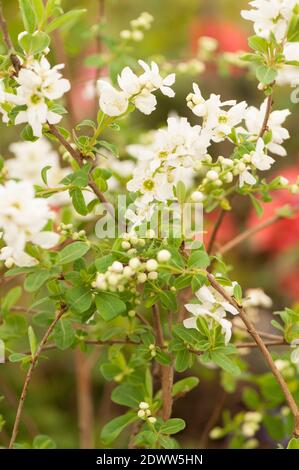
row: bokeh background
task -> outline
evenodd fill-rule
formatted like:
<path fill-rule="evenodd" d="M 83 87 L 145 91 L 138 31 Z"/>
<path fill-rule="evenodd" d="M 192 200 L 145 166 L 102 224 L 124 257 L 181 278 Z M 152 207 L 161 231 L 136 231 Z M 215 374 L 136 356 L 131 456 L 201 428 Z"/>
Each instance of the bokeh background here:
<path fill-rule="evenodd" d="M 132 43 L 130 58 L 155 58 L 161 63 L 174 63 L 188 61 L 196 56 L 198 39 L 202 36 L 210 36 L 218 39 L 218 48 L 202 73 L 179 73 L 176 85 L 176 96 L 172 101 L 160 96 L 157 111 L 147 118 L 140 114 L 132 117 L 125 130 L 126 139 L 119 137 L 120 155 L 125 155 L 125 144 L 136 142 L 139 133 L 162 125 L 171 111 L 186 116 L 195 124 L 195 116 L 186 108 L 185 97 L 191 90 L 192 80 L 198 83 L 204 96 L 219 92 L 223 99 L 247 100 L 249 104 L 259 105 L 262 100 L 254 75 L 244 69 L 228 65 L 222 55 L 247 49 L 247 37 L 252 34 L 251 25 L 240 18 L 240 10 L 248 5 L 246 1 L 222 0 L 106 0 L 104 34 L 118 39 L 120 30 L 128 28 L 129 22 L 145 10 L 154 16 L 154 22 L 143 41 Z M 109 401 L 113 385 L 104 381 L 99 369 L 106 356 L 101 350 L 96 350 L 85 359 L 81 352 L 47 352 L 48 359 L 36 372 L 27 398 L 20 440 L 29 441 L 38 433 L 50 435 L 59 447 L 79 447 L 78 403 L 84 401 L 84 394 L 91 394 L 94 446 L 100 447 L 99 432 L 104 423 L 121 412 L 121 408 Z M 234 267 L 231 275 L 245 287 L 262 287 L 274 302 L 274 310 L 281 310 L 285 305 L 294 306 L 299 302 L 299 217 L 278 222 L 235 249 L 228 257 Z M 223 392 L 219 384 L 219 374 L 216 370 L 204 369 L 198 363 L 193 372 L 201 377 L 201 383 L 191 394 L 175 403 L 173 415 L 183 417 L 187 423 L 187 428 L 178 438 L 183 447 L 198 447 L 202 445 L 213 447 L 226 447 L 227 440 L 212 442 L 207 435 L 209 417 L 214 414 L 214 425 L 221 422 L 221 408 L 228 408 L 233 414 L 245 408 L 241 399 L 242 382 L 233 393 Z M 62 8 L 87 8 L 87 13 L 79 22 L 65 32 L 62 39 L 68 59 L 68 73 L 72 78 L 73 87 L 69 99 L 76 121 L 95 115 L 94 100 L 86 98 L 86 85 L 96 74 L 95 68 L 86 66 L 87 57 L 95 52 L 97 46 L 92 27 L 100 18 L 98 0 L 62 0 Z M 292 137 L 287 143 L 288 157 L 278 157 L 270 176 L 282 175 L 295 182 L 299 172 L 299 140 L 298 127 L 299 105 L 290 102 L 290 89 L 285 88 L 274 94 L 274 108 L 289 108 L 292 112 L 286 123 Z M 6 445 L 12 424 L 24 374 L 16 363 L 0 365 L 0 396 L 5 397 L 0 403 L 0 412 L 7 423 L 0 435 L 0 445 Z M 237 196 L 233 203 L 233 213 L 226 216 L 217 243 L 224 243 L 243 230 L 257 223 L 258 218 L 248 200 Z M 17 0 L 4 0 L 3 5 L 13 39 L 23 30 L 18 10 Z M 9 144 L 20 140 L 17 127 L 8 128 L 0 124 L 0 154 L 10 159 Z M 299 195 L 291 196 L 285 191 L 278 191 L 266 206 L 264 217 L 269 217 L 279 205 L 299 203 Z M 257 372 L 263 372 L 266 367 L 256 351 L 249 355 L 250 367 Z M 269 330 L 270 315 L 260 311 L 257 321 L 260 329 Z M 88 378 L 85 392 L 78 385 L 83 370 L 75 365 L 83 361 Z M 271 447 L 274 443 L 262 431 L 259 437 L 261 447 Z M 60 47 L 49 55 L 53 62 L 64 61 Z M 207 238 L 217 213 L 206 219 Z M 115 445 L 119 447 L 126 445 L 127 435 L 121 437 Z M 126 57 L 118 57 L 116 68 L 126 64 Z M 14 284 L 0 288 L 2 294 Z M 224 154 L 229 150 L 224 145 L 220 150 Z M 54 44 L 59 45 L 60 38 L 54 37 Z M 0 52 L 5 50 L 0 43 Z"/>

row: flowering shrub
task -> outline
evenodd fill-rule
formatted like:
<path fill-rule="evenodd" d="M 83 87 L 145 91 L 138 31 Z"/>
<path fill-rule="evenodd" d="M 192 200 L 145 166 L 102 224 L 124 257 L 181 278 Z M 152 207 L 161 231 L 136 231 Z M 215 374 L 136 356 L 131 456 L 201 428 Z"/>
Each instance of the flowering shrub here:
<path fill-rule="evenodd" d="M 52 65 L 53 37 L 82 17 L 84 10 L 63 11 L 58 0 L 18 0 L 24 28 L 13 45 L 2 9 L 0 21 L 6 52 L 1 58 L 0 107 L 3 123 L 20 129 L 20 139 L 8 146 L 13 158 L 1 160 L 0 187 L 0 263 L 3 286 L 13 279 L 18 285 L 5 291 L 1 300 L 0 338 L 4 343 L 8 363 L 20 363 L 25 379 L 8 447 L 25 447 L 18 437 L 35 368 L 42 367 L 47 349 L 75 350 L 89 357 L 98 345 L 106 351 L 106 362 L 101 363 L 101 373 L 107 382 L 114 382 L 111 401 L 128 408 L 102 427 L 100 439 L 103 445 L 112 445 L 126 428 L 130 428 L 129 447 L 156 448 L 177 448 L 178 442 L 174 436 L 185 428 L 185 420 L 173 413 L 173 402 L 198 386 L 199 378 L 191 374 L 199 363 L 206 368 L 219 368 L 223 389 L 228 393 L 242 380 L 249 382 L 242 397 L 248 411 L 224 416 L 223 425 L 207 429 L 212 440 L 229 436 L 231 447 L 253 448 L 259 445 L 255 434 L 264 426 L 271 439 L 291 448 L 299 447 L 298 373 L 299 355 L 298 310 L 286 307 L 272 323 L 278 334 L 256 330 L 255 321 L 261 309 L 271 311 L 272 301 L 260 288 L 243 290 L 227 263 L 226 252 L 280 219 L 292 218 L 299 207 L 291 202 L 299 190 L 298 177 L 290 182 L 284 177 L 267 178 L 267 173 L 286 152 L 285 141 L 291 137 L 286 127 L 290 110 L 274 107 L 274 94 L 279 94 L 281 84 L 296 86 L 299 82 L 299 2 L 295 0 L 255 0 L 241 14 L 244 19 L 252 21 L 255 33 L 248 41 L 251 51 L 234 59 L 256 75 L 261 96 L 258 108 L 236 99 L 225 100 L 216 92 L 205 96 L 196 82 L 186 93 L 186 110 L 196 124 L 191 124 L 187 118 L 172 114 L 160 128 L 132 139 L 126 130 L 131 113 L 151 115 L 158 106 L 159 95 L 174 98 L 176 69 L 201 73 L 216 47 L 214 39 L 200 38 L 198 59 L 185 66 L 142 59 L 137 64 L 129 54 L 131 43 L 141 41 L 153 22 L 151 14 L 143 13 L 113 41 L 100 29 L 94 34 L 106 50 L 89 57 L 89 63 L 99 69 L 85 91 L 97 102 L 97 115 L 70 125 L 76 119 L 68 96 L 73 82 L 62 64 Z M 275 213 L 261 222 L 255 221 L 248 230 L 219 245 L 219 232 L 224 216 L 232 210 L 232 201 L 235 196 L 250 202 L 259 216 L 274 191 L 288 193 L 288 205 L 275 206 Z M 248 371 L 247 352 L 257 347 L 270 371 L 256 376 Z M 33 447 L 55 446 L 54 442 L 46 436 L 36 436 Z M 211 221 L 208 235 L 198 221 L 198 214 Z M 119 155 L 117 145 L 122 138 L 124 143 L 123 155 Z M 127 65 L 120 65 L 122 56 L 127 57 Z M 208 215 L 218 210 L 218 218 Z M 1 417 L 0 428 L 6 425 Z"/>

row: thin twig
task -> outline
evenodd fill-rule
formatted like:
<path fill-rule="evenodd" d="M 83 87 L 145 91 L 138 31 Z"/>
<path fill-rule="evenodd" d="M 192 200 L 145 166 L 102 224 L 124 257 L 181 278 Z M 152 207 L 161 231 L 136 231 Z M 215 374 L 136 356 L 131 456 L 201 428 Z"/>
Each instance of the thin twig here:
<path fill-rule="evenodd" d="M 17 411 L 10 442 L 9 449 L 13 447 L 18 433 L 20 422 L 25 401 L 28 389 L 33 373 L 38 361 L 38 359 L 42 352 L 47 342 L 49 337 L 53 331 L 56 325 L 60 319 L 67 309 L 66 305 L 62 304 L 60 309 L 57 313 L 54 319 L 48 328 L 41 341 L 35 353 L 32 358 L 30 366 L 26 376 L 22 391 L 19 402 Z"/>
<path fill-rule="evenodd" d="M 273 94 L 270 94 L 267 99 L 267 103 L 265 113 L 263 122 L 262 126 L 258 135 L 258 138 L 262 138 L 267 130 L 268 130 L 268 123 L 270 115 L 272 110 L 273 100 Z"/>
<path fill-rule="evenodd" d="M 213 228 L 207 251 L 208 254 L 211 254 L 212 251 L 214 246 L 215 240 L 216 242 L 217 235 L 223 221 L 225 215 L 227 211 L 226 211 L 223 209 L 222 208 L 220 212 L 218 215 L 217 219 Z"/>
<path fill-rule="evenodd" d="M 207 276 L 210 283 L 222 297 L 238 310 L 239 314 L 249 333 L 251 335 L 261 352 L 269 366 L 277 382 L 281 389 L 290 408 L 295 420 L 294 433 L 295 437 L 299 437 L 299 410 L 297 404 L 288 388 L 287 384 L 284 379 L 282 375 L 276 366 L 274 361 L 265 344 L 252 322 L 249 320 L 245 311 L 242 306 L 239 305 L 235 299 L 228 294 L 225 290 L 216 280 L 213 275 L 207 272 Z"/>
<path fill-rule="evenodd" d="M 173 402 L 172 395 L 173 377 L 174 373 L 173 364 L 167 365 L 160 365 L 160 371 L 162 394 L 162 418 L 167 421 L 170 418 L 172 409 Z M 164 348 L 164 338 L 160 315 L 159 310 L 156 304 L 153 307 L 153 320 L 157 341 L 158 346 L 162 349 Z"/>
<path fill-rule="evenodd" d="M 233 248 L 257 233 L 280 220 L 285 218 L 285 216 L 278 213 L 265 220 L 259 224 L 245 231 L 234 238 L 227 243 L 219 249 L 219 254 L 223 254 L 229 251 Z M 294 213 L 299 211 L 299 205 L 297 205 L 291 208 Z"/>

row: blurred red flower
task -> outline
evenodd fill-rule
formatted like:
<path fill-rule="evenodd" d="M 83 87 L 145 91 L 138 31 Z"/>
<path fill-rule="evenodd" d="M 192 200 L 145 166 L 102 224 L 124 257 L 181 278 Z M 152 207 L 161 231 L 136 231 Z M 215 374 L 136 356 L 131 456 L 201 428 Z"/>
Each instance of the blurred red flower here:
<path fill-rule="evenodd" d="M 191 46 L 194 53 L 196 53 L 197 49 L 198 39 L 202 36 L 208 36 L 217 40 L 219 45 L 218 51 L 223 52 L 235 52 L 241 50 L 247 50 L 248 48 L 246 32 L 240 27 L 234 23 L 227 20 L 220 20 L 214 17 L 206 17 L 204 20 L 200 19 L 195 20 L 190 29 Z"/>

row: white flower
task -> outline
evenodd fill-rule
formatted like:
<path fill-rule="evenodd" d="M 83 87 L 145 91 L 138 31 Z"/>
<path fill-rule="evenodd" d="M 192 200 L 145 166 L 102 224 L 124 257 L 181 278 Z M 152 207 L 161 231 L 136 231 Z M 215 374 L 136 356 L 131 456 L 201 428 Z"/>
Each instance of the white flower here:
<path fill-rule="evenodd" d="M 21 266 L 30 264 L 35 264 L 37 261 L 25 254 L 26 243 L 29 242 L 36 244 L 46 249 L 50 248 L 56 244 L 59 239 L 59 235 L 53 232 L 43 230 L 49 220 L 53 218 L 54 214 L 49 209 L 48 203 L 45 199 L 35 198 L 33 185 L 27 182 L 20 182 L 10 181 L 5 184 L 0 186 L 0 226 L 3 231 L 3 239 L 7 246 L 1 250 L 1 259 L 13 259 L 14 263 Z"/>
<path fill-rule="evenodd" d="M 272 135 L 271 141 L 267 145 L 268 150 L 275 154 L 282 156 L 286 156 L 286 151 L 281 145 L 285 140 L 289 138 L 289 132 L 282 125 L 291 112 L 287 109 L 283 110 L 275 110 L 270 114 L 267 126 Z M 266 108 L 267 104 L 265 100 L 259 109 L 253 106 L 249 107 L 246 111 L 245 116 L 245 123 L 248 130 L 250 134 L 254 135 L 258 135 L 263 124 Z"/>
<path fill-rule="evenodd" d="M 62 119 L 62 116 L 54 112 L 49 109 L 47 100 L 53 100 L 62 97 L 64 93 L 70 89 L 70 84 L 68 80 L 61 78 L 63 76 L 58 72 L 64 65 L 57 65 L 51 69 L 49 63 L 44 56 L 40 62 L 36 61 L 28 68 L 21 69 L 16 80 L 19 85 L 15 98 L 18 105 L 22 105 L 26 106 L 26 110 L 19 111 L 14 122 L 17 124 L 28 122 L 32 128 L 34 135 L 38 137 L 42 136 L 42 128 L 45 123 L 56 124 Z"/>
<path fill-rule="evenodd" d="M 254 22 L 254 29 L 256 34 L 267 39 L 272 32 L 279 43 L 285 38 L 288 28 L 289 21 L 293 13 L 293 10 L 298 0 L 255 0 L 248 3 L 254 8 L 251 10 L 242 10 L 241 15 L 244 19 L 249 20 Z"/>
<path fill-rule="evenodd" d="M 120 92 L 102 80 L 98 82 L 100 89 L 100 107 L 105 113 L 111 116 L 117 116 L 123 114 L 126 110 L 129 102 L 132 102 L 138 110 L 147 115 L 152 113 L 155 109 L 157 103 L 156 98 L 153 94 L 154 91 L 159 90 L 166 96 L 173 97 L 175 92 L 170 88 L 173 84 L 175 80 L 175 75 L 171 74 L 164 78 L 160 75 L 158 65 L 152 61 L 150 66 L 140 59 L 139 63 L 145 72 L 138 77 L 128 66 L 124 68 L 118 77 L 118 84 L 121 90 Z"/>
<path fill-rule="evenodd" d="M 158 173 L 160 172 L 153 173 L 150 168 L 136 168 L 133 174 L 133 178 L 127 183 L 127 187 L 129 191 L 137 192 L 141 192 L 144 196 L 144 201 L 150 202 L 155 199 L 159 201 L 165 201 L 173 197 L 173 185 L 167 181 L 167 173 Z"/>
<path fill-rule="evenodd" d="M 256 183 L 256 179 L 250 172 L 248 167 L 244 167 L 246 168 L 241 172 L 239 174 L 239 185 L 241 188 L 244 184 L 245 183 L 249 185 L 253 185 Z"/>
<path fill-rule="evenodd" d="M 251 161 L 254 166 L 259 170 L 263 171 L 268 170 L 270 169 L 275 160 L 267 155 L 264 151 L 265 149 L 265 144 L 262 138 L 259 138 L 257 142 L 255 151 L 252 152 L 251 157 Z"/>
<path fill-rule="evenodd" d="M 117 90 L 109 83 L 103 80 L 100 80 L 97 82 L 100 95 L 99 104 L 100 108 L 103 112 L 109 116 L 119 116 L 125 113 L 128 107 L 129 102 L 127 97 L 125 93 Z"/>
<path fill-rule="evenodd" d="M 44 167 L 48 166 L 52 167 L 47 172 L 47 179 L 50 187 L 55 187 L 71 170 L 67 168 L 61 168 L 58 153 L 53 150 L 50 144 L 44 137 L 34 142 L 20 142 L 14 143 L 9 146 L 9 150 L 16 156 L 5 161 L 5 165 L 8 171 L 9 177 L 29 182 L 33 184 L 42 184 L 41 172 Z M 57 205 L 66 204 L 69 200 L 68 192 L 59 192 L 47 200 L 52 204 Z"/>
<path fill-rule="evenodd" d="M 132 100 L 136 107 L 139 111 L 146 115 L 150 115 L 156 108 L 157 102 L 155 95 L 153 95 L 150 91 L 145 88 Z"/>
<path fill-rule="evenodd" d="M 187 104 L 196 116 L 203 118 L 203 122 L 202 127 L 206 132 L 210 133 L 213 141 L 218 142 L 222 141 L 231 133 L 232 129 L 240 123 L 244 119 L 247 103 L 244 101 L 237 104 L 235 100 L 232 100 L 221 102 L 220 95 L 211 94 L 209 99 L 205 100 L 202 96 L 201 92 L 197 84 L 193 83 L 193 89 L 194 93 L 190 93 L 187 97 Z M 230 109 L 226 110 L 222 107 L 226 107 L 230 105 Z"/>
<path fill-rule="evenodd" d="M 139 78 L 141 84 L 146 86 L 150 91 L 154 91 L 159 89 L 163 94 L 169 97 L 175 97 L 175 92 L 170 88 L 175 82 L 175 74 L 173 73 L 164 78 L 160 74 L 158 65 L 152 61 L 150 66 L 140 59 L 138 62 L 144 70 L 144 72 Z"/>
<path fill-rule="evenodd" d="M 202 316 L 215 321 L 220 324 L 225 338 L 225 345 L 230 341 L 232 325 L 230 321 L 226 319 L 226 311 L 234 315 L 238 314 L 238 310 L 228 302 L 223 300 L 220 294 L 218 294 L 216 290 L 211 287 L 203 286 L 196 292 L 196 296 L 201 303 L 199 304 L 186 304 L 184 308 L 195 316 L 183 321 L 186 328 L 197 328 L 196 323 L 196 316 Z"/>
<path fill-rule="evenodd" d="M 244 306 L 247 307 L 260 307 L 269 308 L 271 307 L 273 303 L 271 298 L 260 288 L 254 288 L 250 289 L 246 289 L 246 295 L 247 299 L 244 302 Z"/>
<path fill-rule="evenodd" d="M 281 86 L 285 85 L 289 85 L 293 87 L 297 86 L 299 83 L 299 67 L 295 65 L 283 64 L 283 62 L 278 70 L 278 74 L 276 78 L 276 83 Z M 285 57 L 286 61 L 298 61 L 299 55 L 299 42 L 290 42 L 285 44 L 284 48 L 283 53 Z"/>

